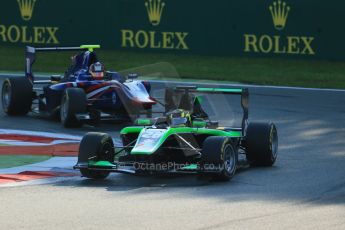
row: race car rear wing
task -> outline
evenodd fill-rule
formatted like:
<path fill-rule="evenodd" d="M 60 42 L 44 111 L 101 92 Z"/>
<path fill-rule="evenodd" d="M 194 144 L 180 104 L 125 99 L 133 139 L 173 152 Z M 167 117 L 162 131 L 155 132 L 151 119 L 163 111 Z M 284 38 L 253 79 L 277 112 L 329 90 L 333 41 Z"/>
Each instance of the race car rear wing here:
<path fill-rule="evenodd" d="M 241 95 L 241 106 L 243 110 L 242 125 L 242 131 L 244 134 L 245 128 L 248 122 L 249 112 L 249 92 L 248 88 L 210 88 L 206 87 L 186 86 L 176 86 L 178 87 L 174 88 L 174 92 L 186 95 L 186 97 L 190 93 L 212 94 L 226 94 Z"/>
<path fill-rule="evenodd" d="M 32 66 L 34 63 L 36 59 L 36 52 L 49 52 L 70 51 L 89 51 L 93 53 L 94 49 L 100 48 L 100 45 L 82 45 L 78 47 L 36 47 L 26 46 L 25 55 L 25 76 L 31 80 L 31 82 L 34 82 L 34 76 L 32 72 Z"/>
<path fill-rule="evenodd" d="M 187 86 L 177 86 L 175 89 L 176 92 L 192 92 L 190 93 L 196 92 L 201 93 L 218 94 L 216 93 L 223 94 L 242 94 L 242 92 L 246 89 L 240 88 L 209 88 L 205 87 Z"/>

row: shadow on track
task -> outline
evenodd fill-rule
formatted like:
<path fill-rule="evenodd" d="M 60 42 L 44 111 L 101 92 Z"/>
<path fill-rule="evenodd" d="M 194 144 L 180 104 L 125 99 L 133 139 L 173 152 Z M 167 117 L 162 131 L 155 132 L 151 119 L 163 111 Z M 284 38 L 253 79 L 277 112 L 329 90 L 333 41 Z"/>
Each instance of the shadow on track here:
<path fill-rule="evenodd" d="M 230 182 L 223 183 L 200 180 L 194 175 L 150 176 L 143 177 L 119 174 L 113 174 L 105 181 L 96 181 L 80 178 L 54 184 L 56 186 L 97 189 L 104 189 L 119 195 L 133 196 L 139 194 L 153 194 L 161 196 L 169 196 L 189 198 L 206 198 L 216 199 L 227 202 L 235 202 L 255 200 L 260 200 L 268 202 L 292 202 L 297 204 L 318 205 L 345 205 L 345 185 L 344 176 L 345 154 L 343 142 L 338 137 L 345 138 L 344 128 L 327 120 L 311 118 L 296 120 L 283 118 L 277 123 L 280 134 L 280 149 L 278 158 L 275 166 L 268 168 L 252 168 L 240 170 Z"/>

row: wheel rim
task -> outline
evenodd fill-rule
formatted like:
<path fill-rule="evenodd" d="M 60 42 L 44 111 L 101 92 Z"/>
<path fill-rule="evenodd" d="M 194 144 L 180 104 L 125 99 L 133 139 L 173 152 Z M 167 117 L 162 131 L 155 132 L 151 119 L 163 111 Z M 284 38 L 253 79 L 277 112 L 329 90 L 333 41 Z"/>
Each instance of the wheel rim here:
<path fill-rule="evenodd" d="M 112 157 L 113 147 L 109 142 L 106 142 L 102 147 L 102 148 L 99 155 L 99 160 L 105 160 L 111 162 L 113 161 Z"/>
<path fill-rule="evenodd" d="M 235 172 L 236 168 L 236 154 L 231 145 L 227 145 L 225 148 L 224 153 L 225 158 L 224 165 L 226 172 L 231 175 Z"/>
<path fill-rule="evenodd" d="M 64 95 L 62 102 L 61 108 L 60 109 L 61 119 L 62 121 L 66 120 L 66 118 L 68 114 L 68 106 L 67 101 L 65 96 Z"/>
<path fill-rule="evenodd" d="M 2 91 L 2 104 L 5 109 L 7 109 L 9 107 L 11 99 L 11 88 L 10 84 L 6 83 L 5 84 Z"/>
<path fill-rule="evenodd" d="M 271 144 L 272 156 L 273 160 L 277 158 L 278 142 L 278 138 L 277 131 L 275 127 L 272 127 L 271 136 Z"/>

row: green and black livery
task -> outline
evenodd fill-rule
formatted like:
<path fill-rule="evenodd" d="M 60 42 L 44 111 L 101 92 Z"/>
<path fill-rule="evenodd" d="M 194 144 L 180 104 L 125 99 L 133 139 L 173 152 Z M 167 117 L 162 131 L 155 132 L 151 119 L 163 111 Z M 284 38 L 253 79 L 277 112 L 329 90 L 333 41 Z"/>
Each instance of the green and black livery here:
<path fill-rule="evenodd" d="M 164 102 L 165 110 L 164 116 L 152 119 L 137 119 L 135 126 L 127 127 L 121 130 L 122 146 L 116 146 L 110 135 L 103 133 L 87 133 L 81 141 L 79 152 L 78 161 L 74 168 L 79 169 L 83 177 L 95 179 L 104 179 L 112 172 L 139 174 L 172 173 L 194 173 L 208 176 L 216 180 L 226 181 L 232 178 L 239 167 L 244 164 L 254 166 L 272 166 L 275 162 L 277 157 L 278 143 L 277 129 L 274 124 L 270 122 L 266 123 L 248 122 L 248 116 L 249 94 L 248 89 L 218 88 L 203 88 L 191 86 L 182 86 L 166 89 Z M 243 112 L 241 127 L 221 127 L 217 121 L 210 121 L 208 114 L 203 110 L 201 94 L 233 94 L 241 96 L 241 104 Z M 239 161 L 239 154 L 246 155 L 243 159 Z"/>

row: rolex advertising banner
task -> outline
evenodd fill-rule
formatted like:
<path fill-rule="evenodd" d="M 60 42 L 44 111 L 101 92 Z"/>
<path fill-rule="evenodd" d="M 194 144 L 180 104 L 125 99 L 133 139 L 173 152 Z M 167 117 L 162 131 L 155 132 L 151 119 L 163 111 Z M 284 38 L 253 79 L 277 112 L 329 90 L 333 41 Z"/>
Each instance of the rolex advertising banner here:
<path fill-rule="evenodd" d="M 334 1 L 330 2 L 310 0 L 219 0 L 212 1 L 206 0 L 87 0 L 80 1 L 60 0 L 2 0 L 0 10 L 0 46 L 6 46 L 10 45 L 19 46 L 31 45 L 36 46 L 65 46 L 85 44 L 99 44 L 108 49 L 142 52 L 166 52 L 183 54 L 235 56 L 286 57 L 312 59 L 330 59 L 345 60 L 345 48 L 343 44 L 345 40 L 345 27 L 342 22 L 345 18 L 345 1 Z"/>

